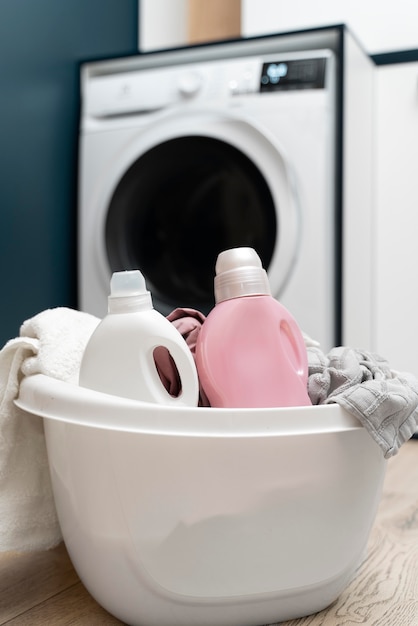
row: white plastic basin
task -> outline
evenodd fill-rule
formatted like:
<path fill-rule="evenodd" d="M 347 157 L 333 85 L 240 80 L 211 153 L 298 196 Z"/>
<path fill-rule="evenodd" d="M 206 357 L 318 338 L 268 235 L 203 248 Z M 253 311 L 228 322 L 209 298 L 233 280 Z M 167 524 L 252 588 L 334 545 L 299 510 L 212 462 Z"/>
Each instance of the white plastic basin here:
<path fill-rule="evenodd" d="M 17 406 L 43 417 L 54 493 L 65 544 L 81 580 L 98 602 L 111 613 L 131 626 L 252 626 L 291 619 L 319 611 L 335 600 L 351 579 L 362 560 L 379 501 L 386 464 L 381 451 L 360 423 L 337 405 L 284 409 L 227 409 L 167 407 L 145 404 L 87 390 L 37 374 L 22 381 Z"/>

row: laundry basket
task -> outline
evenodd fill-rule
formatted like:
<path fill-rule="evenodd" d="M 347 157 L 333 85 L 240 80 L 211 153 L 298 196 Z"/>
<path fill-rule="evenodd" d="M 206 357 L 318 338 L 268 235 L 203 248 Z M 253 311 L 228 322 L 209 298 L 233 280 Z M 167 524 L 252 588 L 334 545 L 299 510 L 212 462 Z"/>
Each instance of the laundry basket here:
<path fill-rule="evenodd" d="M 291 619 L 319 611 L 334 601 L 349 582 L 365 555 L 366 544 L 380 498 L 386 463 L 381 451 L 359 422 L 337 405 L 279 409 L 228 409 L 167 407 L 142 403 L 95 392 L 41 375 L 23 379 L 17 404 L 24 410 L 43 417 L 53 489 L 64 540 L 73 563 L 86 588 L 105 609 L 131 626 L 253 626 Z"/>

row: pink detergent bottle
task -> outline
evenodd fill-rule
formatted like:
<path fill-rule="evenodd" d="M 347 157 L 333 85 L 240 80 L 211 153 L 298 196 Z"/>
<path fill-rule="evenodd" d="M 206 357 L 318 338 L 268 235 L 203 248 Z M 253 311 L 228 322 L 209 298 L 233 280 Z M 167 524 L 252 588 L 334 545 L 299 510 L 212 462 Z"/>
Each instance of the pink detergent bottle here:
<path fill-rule="evenodd" d="M 233 408 L 248 407 L 282 407 L 311 405 L 307 390 L 308 365 L 306 349 L 302 334 L 295 320 L 286 308 L 271 296 L 267 273 L 263 268 L 259 257 L 253 248 L 245 247 L 230 249 L 220 253 L 216 262 L 215 293 L 216 305 L 208 315 L 202 327 L 197 341 L 195 358 L 201 384 L 212 406 Z"/>

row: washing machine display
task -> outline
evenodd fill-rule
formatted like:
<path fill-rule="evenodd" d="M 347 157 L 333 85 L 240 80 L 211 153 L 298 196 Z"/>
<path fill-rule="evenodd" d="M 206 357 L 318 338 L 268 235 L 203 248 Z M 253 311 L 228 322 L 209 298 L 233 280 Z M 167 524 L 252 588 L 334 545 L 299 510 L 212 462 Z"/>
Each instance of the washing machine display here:
<path fill-rule="evenodd" d="M 301 59 L 289 61 L 285 59 L 277 62 L 271 61 L 264 63 L 262 70 L 260 91 L 275 91 L 301 89 L 321 89 L 325 88 L 326 66 L 325 59 L 313 59 Z"/>
<path fill-rule="evenodd" d="M 102 317 L 106 313 L 109 280 L 112 271 L 139 268 L 144 274 L 156 308 L 166 315 L 176 307 L 194 307 L 206 313 L 214 306 L 213 289 L 214 266 L 218 252 L 234 246 L 251 246 L 257 250 L 268 273 L 273 294 L 293 313 L 302 329 L 327 347 L 335 343 L 335 222 L 333 161 L 334 157 L 335 59 L 330 50 L 167 65 L 159 54 L 155 66 L 106 72 L 106 61 L 83 66 L 83 102 L 80 140 L 79 263 L 80 308 Z"/>

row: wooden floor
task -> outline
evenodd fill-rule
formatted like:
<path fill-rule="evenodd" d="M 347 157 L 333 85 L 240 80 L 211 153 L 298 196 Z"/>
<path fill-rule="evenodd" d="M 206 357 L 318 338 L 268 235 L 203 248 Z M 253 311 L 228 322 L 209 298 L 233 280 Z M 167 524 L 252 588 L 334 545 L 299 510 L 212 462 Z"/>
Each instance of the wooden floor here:
<path fill-rule="evenodd" d="M 282 623 L 282 626 L 355 626 L 359 624 L 370 626 L 418 626 L 418 440 L 412 440 L 402 447 L 398 455 L 389 461 L 383 496 L 374 527 L 370 537 L 368 559 L 359 570 L 354 580 L 331 607 L 315 615 Z M 11 553 L 0 554 L 0 625 L 17 626 L 96 626 L 119 625 L 123 624 L 102 609 L 91 597 L 81 583 L 71 564 L 63 544 L 49 552 L 21 554 Z"/>

